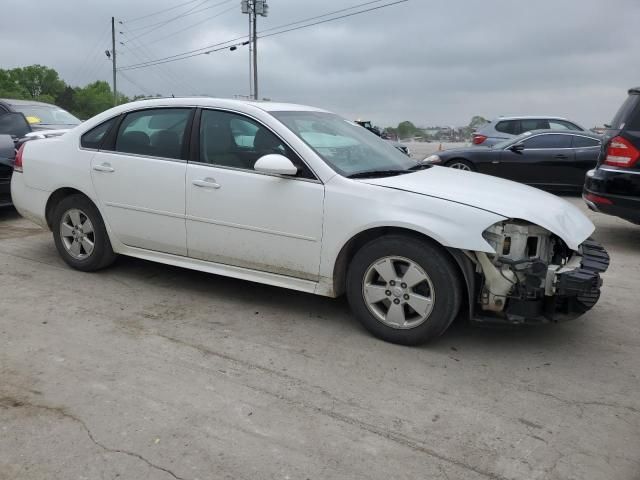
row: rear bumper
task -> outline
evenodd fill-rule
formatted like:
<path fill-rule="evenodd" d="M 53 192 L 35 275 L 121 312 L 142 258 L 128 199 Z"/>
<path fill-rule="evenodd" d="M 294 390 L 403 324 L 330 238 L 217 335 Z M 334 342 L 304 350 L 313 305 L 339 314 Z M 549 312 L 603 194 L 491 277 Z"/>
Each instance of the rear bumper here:
<path fill-rule="evenodd" d="M 27 186 L 24 180 L 24 175 L 21 173 L 14 172 L 11 181 L 11 195 L 14 206 L 19 213 L 24 217 L 41 226 L 48 229 L 45 214 L 46 204 L 49 197 L 50 193 Z"/>
<path fill-rule="evenodd" d="M 587 173 L 583 191 L 583 198 L 588 207 L 594 211 L 619 217 L 640 225 L 640 171 L 631 170 L 627 171 L 622 170 L 598 168 Z"/>

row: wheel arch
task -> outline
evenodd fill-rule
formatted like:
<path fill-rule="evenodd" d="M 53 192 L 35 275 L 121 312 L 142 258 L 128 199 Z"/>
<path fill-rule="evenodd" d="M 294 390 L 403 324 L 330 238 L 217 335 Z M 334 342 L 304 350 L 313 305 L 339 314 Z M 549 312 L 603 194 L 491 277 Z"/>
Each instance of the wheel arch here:
<path fill-rule="evenodd" d="M 52 192 L 47 201 L 45 208 L 45 217 L 47 224 L 50 229 L 52 228 L 52 216 L 56 205 L 63 199 L 67 197 L 72 195 L 79 194 L 85 197 L 90 201 L 97 207 L 94 201 L 88 195 L 81 191 L 75 188 L 69 187 L 62 187 Z"/>
<path fill-rule="evenodd" d="M 438 247 L 449 256 L 457 267 L 460 278 L 466 291 L 462 293 L 469 313 L 473 316 L 475 284 L 475 279 L 473 266 L 469 258 L 460 250 L 443 246 L 440 242 L 425 234 L 408 228 L 391 226 L 380 226 L 371 228 L 357 233 L 346 242 L 341 249 L 334 264 L 333 275 L 333 291 L 335 296 L 340 296 L 345 292 L 347 271 L 350 263 L 357 251 L 370 241 L 387 235 L 398 234 L 428 242 Z"/>

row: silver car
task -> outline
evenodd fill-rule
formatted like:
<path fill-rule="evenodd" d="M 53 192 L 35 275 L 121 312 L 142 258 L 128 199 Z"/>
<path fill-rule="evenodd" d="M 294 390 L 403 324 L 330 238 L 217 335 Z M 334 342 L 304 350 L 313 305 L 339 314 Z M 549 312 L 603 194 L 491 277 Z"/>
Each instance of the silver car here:
<path fill-rule="evenodd" d="M 508 117 L 499 117 L 489 122 L 478 129 L 473 135 L 472 145 L 491 146 L 504 140 L 513 138 L 523 133 L 534 130 L 563 130 L 586 131 L 583 127 L 574 122 L 561 117 L 547 116 L 512 116 Z"/>

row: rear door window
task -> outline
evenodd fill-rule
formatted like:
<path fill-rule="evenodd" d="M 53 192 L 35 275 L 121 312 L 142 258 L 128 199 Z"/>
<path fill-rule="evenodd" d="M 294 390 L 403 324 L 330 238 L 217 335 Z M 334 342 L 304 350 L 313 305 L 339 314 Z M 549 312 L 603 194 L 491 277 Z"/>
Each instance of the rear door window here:
<path fill-rule="evenodd" d="M 573 140 L 572 147 L 575 148 L 579 148 L 600 147 L 600 141 L 596 139 L 587 137 L 579 136 L 573 136 Z"/>
<path fill-rule="evenodd" d="M 562 120 L 557 120 L 553 119 L 555 120 L 549 120 L 549 125 L 551 129 L 558 130 L 577 130 L 581 131 L 583 129 L 570 122 Z"/>
<path fill-rule="evenodd" d="M 120 126 L 115 140 L 115 151 L 164 158 L 181 159 L 182 155 L 185 136 L 185 131 L 191 112 L 191 108 L 162 108 L 137 111 L 127 114 Z"/>
<path fill-rule="evenodd" d="M 504 120 L 506 121 L 501 121 L 496 124 L 495 129 L 496 131 L 513 135 L 517 135 L 518 133 L 517 124 L 518 122 L 514 120 Z"/>
<path fill-rule="evenodd" d="M 542 135 L 538 135 L 528 139 L 523 142 L 525 149 L 546 149 L 571 148 L 571 135 L 553 134 L 544 134 Z"/>
<path fill-rule="evenodd" d="M 542 119 L 524 119 L 520 121 L 521 129 L 521 133 L 534 130 L 550 129 L 549 121 Z"/>

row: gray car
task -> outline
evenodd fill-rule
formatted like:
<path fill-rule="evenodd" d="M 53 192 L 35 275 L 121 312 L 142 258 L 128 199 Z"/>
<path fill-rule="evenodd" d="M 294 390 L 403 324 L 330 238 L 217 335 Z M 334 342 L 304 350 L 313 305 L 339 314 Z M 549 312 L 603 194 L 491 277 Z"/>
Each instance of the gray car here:
<path fill-rule="evenodd" d="M 47 130 L 70 129 L 81 123 L 81 121 L 70 113 L 63 109 L 55 105 L 30 100 L 4 99 L 0 98 L 0 115 L 10 112 L 18 112 L 23 114 L 30 126 L 32 131 Z"/>
<path fill-rule="evenodd" d="M 478 129 L 473 135 L 472 144 L 482 146 L 492 146 L 497 143 L 513 138 L 525 132 L 536 130 L 562 130 L 587 131 L 582 127 L 574 122 L 561 117 L 549 116 L 512 116 L 508 117 L 500 117 L 489 122 Z"/>

